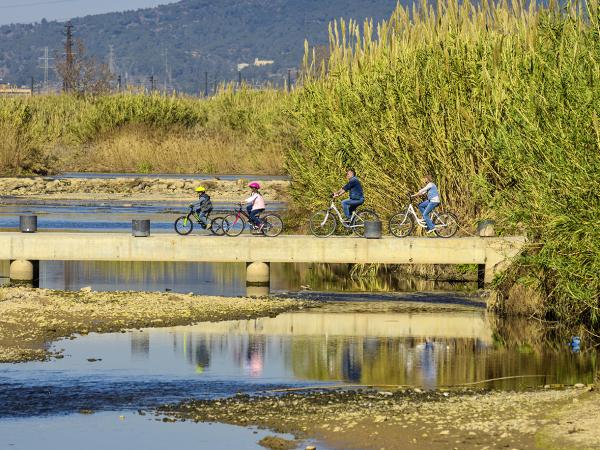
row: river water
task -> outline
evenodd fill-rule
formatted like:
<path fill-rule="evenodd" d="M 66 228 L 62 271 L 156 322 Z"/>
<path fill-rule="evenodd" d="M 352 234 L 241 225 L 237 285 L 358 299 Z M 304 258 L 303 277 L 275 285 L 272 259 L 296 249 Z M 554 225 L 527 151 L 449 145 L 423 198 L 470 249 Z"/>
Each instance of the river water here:
<path fill-rule="evenodd" d="M 388 274 L 373 278 L 351 277 L 346 265 L 273 264 L 270 294 L 323 300 L 322 308 L 283 314 L 274 318 L 196 324 L 182 327 L 133 330 L 123 333 L 95 334 L 52 342 L 53 350 L 63 349 L 64 359 L 18 364 L 0 364 L 0 449 L 158 448 L 255 449 L 260 438 L 271 433 L 219 424 L 164 423 L 151 416 L 137 413 L 165 403 L 196 398 L 212 398 L 244 393 L 264 393 L 280 388 L 337 384 L 410 385 L 427 389 L 496 380 L 475 385 L 501 389 L 524 389 L 551 383 L 592 383 L 598 355 L 590 351 L 572 352 L 567 342 L 547 340 L 543 326 L 526 320 L 502 319 L 486 312 L 484 303 L 475 297 L 475 283 L 437 283 Z M 246 294 L 244 264 L 150 263 L 56 261 L 40 264 L 40 287 L 74 290 L 89 286 L 96 290 L 131 290 L 193 292 L 199 294 L 236 296 Z M 113 230 L 128 231 L 132 215 L 153 217 L 153 232 L 171 232 L 170 223 L 183 204 L 123 203 L 98 204 L 4 201 L 0 211 L 0 228 L 14 227 L 19 213 L 40 213 L 40 224 L 50 229 Z"/>

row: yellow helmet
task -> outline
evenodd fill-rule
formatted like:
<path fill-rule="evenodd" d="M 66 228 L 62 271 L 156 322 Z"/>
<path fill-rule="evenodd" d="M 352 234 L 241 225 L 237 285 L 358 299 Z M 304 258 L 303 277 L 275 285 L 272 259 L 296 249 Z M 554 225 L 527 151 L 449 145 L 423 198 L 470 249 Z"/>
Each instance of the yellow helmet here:
<path fill-rule="evenodd" d="M 197 192 L 204 192 L 206 191 L 205 187 L 201 186 L 199 186 L 194 190 Z"/>

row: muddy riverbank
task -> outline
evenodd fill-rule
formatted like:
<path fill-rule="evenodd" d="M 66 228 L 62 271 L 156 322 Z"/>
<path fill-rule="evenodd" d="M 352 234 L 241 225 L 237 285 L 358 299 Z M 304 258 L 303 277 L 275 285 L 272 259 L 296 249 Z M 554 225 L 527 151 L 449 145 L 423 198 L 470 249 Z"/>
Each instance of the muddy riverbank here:
<path fill-rule="evenodd" d="M 390 391 L 363 390 L 348 391 L 290 392 L 282 396 L 252 397 L 241 395 L 225 400 L 195 401 L 162 407 L 157 412 L 160 421 L 187 420 L 202 422 L 218 422 L 247 426 L 254 426 L 293 434 L 297 439 L 314 438 L 325 443 L 329 448 L 350 449 L 476 449 L 489 448 L 527 449 L 536 448 L 540 442 L 546 442 L 543 448 L 599 448 L 600 439 L 595 432 L 600 424 L 600 415 L 586 414 L 586 421 L 578 422 L 569 406 L 584 405 L 589 414 L 600 407 L 600 395 L 590 387 L 580 386 L 561 389 L 544 389 L 522 392 L 504 392 L 465 388 L 448 390 L 425 391 L 409 388 Z"/>
<path fill-rule="evenodd" d="M 68 178 L 56 179 L 39 177 L 27 178 L 0 178 L 0 197 L 5 196 L 52 199 L 56 200 L 61 199 L 111 200 L 123 199 L 136 200 L 170 200 L 193 201 L 195 196 L 194 188 L 200 185 L 205 186 L 213 201 L 238 201 L 246 197 L 248 193 L 247 183 L 252 180 L 241 177 L 235 180 L 214 178 L 206 180 L 200 180 L 189 178 L 181 178 L 177 179 L 146 176 L 141 176 L 136 178 Z M 287 192 L 289 185 L 289 181 L 283 180 L 259 180 L 262 186 L 263 194 L 267 201 L 282 202 L 287 201 Z"/>
<path fill-rule="evenodd" d="M 185 325 L 203 321 L 216 321 L 253 318 L 276 315 L 288 311 L 314 306 L 313 302 L 297 300 L 277 299 L 211 297 L 169 293 L 116 292 L 93 292 L 87 289 L 76 292 L 69 292 L 17 287 L 1 287 L 0 292 L 0 362 L 17 362 L 45 359 L 53 355 L 48 351 L 49 343 L 58 338 L 93 332 L 112 332 L 135 328 Z"/>

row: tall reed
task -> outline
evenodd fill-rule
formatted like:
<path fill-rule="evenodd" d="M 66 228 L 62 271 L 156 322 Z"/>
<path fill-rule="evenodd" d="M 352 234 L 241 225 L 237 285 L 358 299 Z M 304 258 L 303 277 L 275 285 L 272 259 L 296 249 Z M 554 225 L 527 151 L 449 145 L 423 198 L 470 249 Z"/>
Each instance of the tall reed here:
<path fill-rule="evenodd" d="M 598 0 L 571 4 L 563 8 L 553 1 L 547 6 L 504 1 L 479 3 L 439 0 L 435 5 L 424 1 L 412 8 L 399 5 L 390 19 L 379 24 L 338 21 L 331 24 L 329 59 L 319 67 L 308 50 L 305 59 L 305 79 L 290 111 L 297 139 L 287 152 L 286 167 L 293 179 L 295 201 L 314 207 L 323 203 L 326 195 L 343 182 L 344 167 L 354 166 L 366 189 L 367 203 L 385 215 L 397 210 L 405 200 L 404 193 L 418 190 L 423 173 L 432 173 L 442 192 L 443 206 L 459 213 L 463 225 L 470 230 L 479 219 L 494 218 L 502 233 L 526 233 L 533 244 L 515 272 L 518 281 L 542 291 L 549 300 L 540 316 L 600 326 L 600 264 L 598 218 L 600 211 L 600 32 Z"/>

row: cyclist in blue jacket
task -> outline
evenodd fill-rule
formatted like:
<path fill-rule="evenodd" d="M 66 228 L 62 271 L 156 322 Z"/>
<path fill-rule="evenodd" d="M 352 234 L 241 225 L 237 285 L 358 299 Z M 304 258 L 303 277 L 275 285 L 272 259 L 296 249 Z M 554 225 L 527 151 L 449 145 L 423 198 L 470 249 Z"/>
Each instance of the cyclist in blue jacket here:
<path fill-rule="evenodd" d="M 344 200 L 341 202 L 345 216 L 350 220 L 353 212 L 357 209 L 357 207 L 363 204 L 365 200 L 362 186 L 356 175 L 354 168 L 348 168 L 346 174 L 348 181 L 341 189 L 333 193 L 334 198 L 341 196 L 346 192 L 349 192 L 349 198 Z"/>

